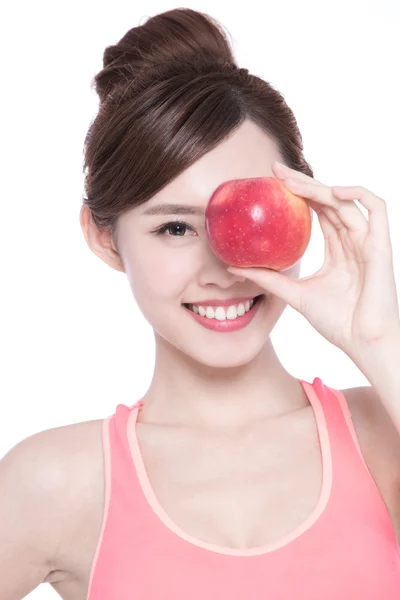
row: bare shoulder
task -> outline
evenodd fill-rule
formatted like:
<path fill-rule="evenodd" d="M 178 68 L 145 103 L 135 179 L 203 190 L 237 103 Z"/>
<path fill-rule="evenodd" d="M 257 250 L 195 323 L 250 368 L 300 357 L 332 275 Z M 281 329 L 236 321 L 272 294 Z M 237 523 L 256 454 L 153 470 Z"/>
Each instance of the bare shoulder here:
<path fill-rule="evenodd" d="M 400 475 L 400 436 L 397 431 L 379 397 L 371 386 L 362 386 L 341 390 L 346 399 L 360 446 L 366 462 L 375 480 L 379 479 L 382 485 L 394 486 L 394 488 L 399 489 Z"/>
<path fill-rule="evenodd" d="M 75 475 L 80 463 L 83 469 L 90 462 L 94 459 L 98 458 L 98 452 L 102 444 L 102 429 L 103 419 L 92 420 L 74 423 L 58 427 L 48 429 L 37 433 L 27 439 L 35 440 L 35 443 L 38 448 L 43 447 L 48 451 L 51 447 L 54 451 L 54 460 L 60 460 L 66 465 L 71 459 Z M 75 463 L 79 458 L 79 464 Z M 48 464 L 51 466 L 51 459 Z M 68 470 L 65 475 L 69 474 Z"/>
<path fill-rule="evenodd" d="M 91 479 L 96 478 L 103 468 L 102 455 L 102 427 L 103 419 L 95 420 L 76 423 L 44 430 L 34 434 L 23 440 L 12 449 L 13 452 L 24 452 L 36 458 L 39 467 L 36 472 L 40 476 L 43 487 L 53 487 L 54 493 L 58 490 L 64 494 L 68 489 L 68 501 L 73 500 L 76 495 L 80 495 L 87 485 L 92 483 Z"/>
<path fill-rule="evenodd" d="M 0 574 L 7 577 L 0 586 L 3 593 L 17 593 L 22 597 L 42 582 L 57 580 L 61 572 L 57 568 L 59 554 L 63 552 L 65 538 L 83 523 L 90 510 L 90 502 L 95 498 L 100 505 L 99 499 L 102 492 L 103 474 L 101 427 L 103 420 L 78 423 L 45 430 L 25 438 L 10 449 L 0 460 L 0 479 L 3 491 L 0 513 L 1 544 L 0 549 Z"/>
<path fill-rule="evenodd" d="M 58 490 L 62 498 L 59 504 L 59 516 L 63 524 L 60 541 L 51 563 L 52 569 L 45 582 L 55 583 L 75 577 L 82 571 L 89 568 L 94 551 L 103 516 L 104 482 L 104 462 L 102 440 L 103 419 L 80 422 L 48 430 L 38 434 L 46 447 L 53 446 L 58 457 L 54 468 L 49 468 L 49 477 L 55 476 L 53 472 L 63 470 L 62 478 Z"/>
<path fill-rule="evenodd" d="M 78 540 L 82 551 L 90 554 L 101 523 L 104 491 L 104 467 L 102 443 L 102 419 L 70 424 L 41 431 L 20 442 L 21 451 L 33 455 L 40 466 L 36 470 L 37 485 L 43 496 L 43 502 L 48 504 L 48 511 L 55 513 L 53 518 L 57 525 L 58 538 L 54 548 L 54 539 L 49 546 L 49 571 L 44 581 L 52 583 L 64 580 L 76 572 L 75 557 L 78 562 L 82 552 L 71 552 Z"/>
<path fill-rule="evenodd" d="M 64 525 L 59 545 L 52 561 L 52 570 L 45 581 L 55 583 L 74 577 L 82 570 L 89 567 L 94 551 L 103 516 L 104 482 L 104 462 L 102 440 L 103 419 L 80 422 L 42 432 L 44 444 L 55 444 L 59 457 L 59 463 L 64 469 L 63 481 L 59 491 L 64 494 L 59 513 Z M 84 563 L 89 560 L 88 566 Z"/>
<path fill-rule="evenodd" d="M 41 431 L 24 438 L 9 450 L 1 459 L 1 464 L 4 471 L 21 477 L 20 480 L 32 485 L 32 489 L 36 487 L 39 493 L 49 492 L 48 501 L 61 500 L 67 495 L 68 502 L 60 502 L 60 507 L 72 500 L 77 495 L 81 494 L 83 484 L 96 477 L 102 470 L 102 444 L 101 431 L 103 420 L 100 419 L 57 427 Z"/>

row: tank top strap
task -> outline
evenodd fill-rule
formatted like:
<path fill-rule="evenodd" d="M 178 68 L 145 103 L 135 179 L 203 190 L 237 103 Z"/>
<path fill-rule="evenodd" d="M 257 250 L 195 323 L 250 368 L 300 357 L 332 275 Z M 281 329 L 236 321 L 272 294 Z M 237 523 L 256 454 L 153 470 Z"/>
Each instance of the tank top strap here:
<path fill-rule="evenodd" d="M 325 385 L 320 378 L 316 378 L 315 383 L 316 390 L 322 404 L 327 421 L 329 420 L 330 428 L 333 435 L 340 433 L 340 438 L 343 442 L 343 431 L 345 433 L 347 440 L 353 450 L 355 449 L 364 467 L 368 469 L 361 449 L 346 397 L 342 391 Z"/>
<path fill-rule="evenodd" d="M 111 427 L 110 434 L 113 438 L 114 443 L 118 443 L 125 451 L 129 450 L 127 442 L 127 426 L 128 420 L 133 409 L 135 408 L 139 401 L 130 407 L 124 404 L 117 404 L 114 415 L 111 416 L 112 421 L 110 424 Z"/>
<path fill-rule="evenodd" d="M 340 471 L 345 471 L 342 461 L 356 461 L 352 466 L 362 465 L 363 469 L 368 469 L 364 459 L 346 398 L 342 391 L 335 389 L 324 384 L 321 378 L 316 377 L 312 383 L 301 381 L 309 386 L 310 399 L 314 404 L 315 417 L 320 431 L 327 432 L 329 439 L 333 466 L 339 467 Z"/>
<path fill-rule="evenodd" d="M 138 487 L 137 474 L 132 459 L 128 435 L 128 430 L 131 419 L 137 408 L 140 408 L 143 404 L 143 400 L 139 400 L 130 406 L 121 403 L 117 405 L 114 414 L 108 417 L 107 431 L 103 439 L 104 446 L 106 450 L 105 454 L 110 454 L 110 476 L 113 486 L 117 485 L 130 495 L 136 493 Z"/>
<path fill-rule="evenodd" d="M 367 465 L 362 452 L 346 397 L 342 391 L 325 385 L 321 379 L 316 377 L 311 385 L 310 399 L 321 407 L 321 411 L 315 411 L 316 420 L 320 419 L 319 428 L 322 433 L 326 430 L 329 441 L 332 475 L 332 491 L 330 501 L 330 510 L 336 510 L 338 515 L 345 505 L 347 514 L 358 515 L 359 518 L 364 514 L 366 521 L 370 518 L 378 519 L 393 533 L 389 514 L 385 502 Z"/>

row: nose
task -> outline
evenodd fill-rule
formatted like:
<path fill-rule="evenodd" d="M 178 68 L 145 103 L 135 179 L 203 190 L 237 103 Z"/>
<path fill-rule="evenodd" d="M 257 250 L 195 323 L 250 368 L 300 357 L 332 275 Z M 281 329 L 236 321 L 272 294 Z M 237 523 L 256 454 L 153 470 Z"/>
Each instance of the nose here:
<path fill-rule="evenodd" d="M 220 260 L 214 253 L 208 245 L 204 250 L 204 254 L 202 258 L 202 265 L 200 270 L 199 283 L 203 286 L 214 285 L 220 288 L 228 288 L 237 283 L 242 283 L 246 281 L 246 276 L 230 273 L 227 269 L 229 265 Z"/>

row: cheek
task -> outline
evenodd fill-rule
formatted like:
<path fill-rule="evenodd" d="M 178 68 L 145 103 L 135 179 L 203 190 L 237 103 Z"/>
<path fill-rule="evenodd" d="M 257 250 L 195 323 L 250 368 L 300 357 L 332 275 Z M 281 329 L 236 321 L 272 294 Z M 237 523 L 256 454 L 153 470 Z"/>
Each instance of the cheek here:
<path fill-rule="evenodd" d="M 193 275 L 195 271 L 194 264 L 190 251 L 183 248 L 164 248 L 161 246 L 155 250 L 147 252 L 135 253 L 135 259 L 130 261 L 129 273 L 127 273 L 131 286 L 135 296 L 139 296 L 146 295 L 151 302 L 151 297 L 158 298 L 172 299 L 181 297 L 187 287 L 193 279 Z"/>

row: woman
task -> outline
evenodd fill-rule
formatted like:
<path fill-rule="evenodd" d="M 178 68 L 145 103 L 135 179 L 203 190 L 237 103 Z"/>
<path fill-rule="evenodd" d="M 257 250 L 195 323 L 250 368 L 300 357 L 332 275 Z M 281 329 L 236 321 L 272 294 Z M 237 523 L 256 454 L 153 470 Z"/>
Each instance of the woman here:
<path fill-rule="evenodd" d="M 267 598 L 290 599 L 397 598 L 400 588 L 400 380 L 397 364 L 400 353 L 400 320 L 385 202 L 361 187 L 329 187 L 317 181 L 303 155 L 302 139 L 293 114 L 278 91 L 262 80 L 237 67 L 222 28 L 208 16 L 185 8 L 157 15 L 130 31 L 104 54 L 104 67 L 94 80 L 102 104 L 89 130 L 85 147 L 86 195 L 81 212 L 81 226 L 89 248 L 112 268 L 126 273 L 137 305 L 154 330 L 156 349 L 154 374 L 146 395 L 130 407 L 120 403 L 108 418 L 40 432 L 17 445 L 1 460 L 0 547 L 0 597 L 5 600 L 21 598 L 45 580 L 64 598 L 80 600 Z M 204 235 L 204 211 L 211 194 L 224 180 L 276 176 L 293 192 L 305 197 L 316 214 L 326 240 L 325 262 L 318 274 L 299 280 L 300 262 L 283 274 L 265 269 L 230 269 L 213 254 Z M 312 383 L 297 379 L 285 370 L 271 345 L 270 334 L 288 303 L 299 312 L 331 343 L 343 350 L 364 373 L 372 386 L 343 390 L 333 390 L 316 377 Z M 231 307 L 228 318 L 247 323 L 231 332 L 209 330 L 207 319 L 225 319 L 221 310 L 197 318 L 201 307 Z M 360 211 L 354 198 L 369 210 L 368 221 Z"/>

